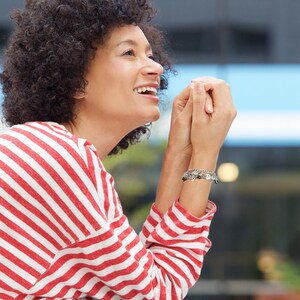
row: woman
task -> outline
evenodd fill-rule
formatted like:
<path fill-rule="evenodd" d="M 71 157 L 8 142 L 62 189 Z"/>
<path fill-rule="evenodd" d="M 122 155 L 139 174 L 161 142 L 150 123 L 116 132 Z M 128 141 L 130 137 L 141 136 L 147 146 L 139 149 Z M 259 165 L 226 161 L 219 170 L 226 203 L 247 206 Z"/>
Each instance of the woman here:
<path fill-rule="evenodd" d="M 13 18 L 18 26 L 10 41 L 1 78 L 5 95 L 3 111 L 6 122 L 13 127 L 0 136 L 1 227 L 0 264 L 1 268 L 0 299 L 182 299 L 200 275 L 204 256 L 211 244 L 208 238 L 209 225 L 216 209 L 215 205 L 207 200 L 212 181 L 217 181 L 214 172 L 219 151 L 235 115 L 228 84 L 220 80 L 206 77 L 196 79 L 174 100 L 170 133 L 155 201 L 139 237 L 130 226 L 123 213 L 111 176 L 102 165 L 102 159 L 127 147 L 138 140 L 149 129 L 144 125 L 159 119 L 158 92 L 167 86 L 167 72 L 172 69 L 164 50 L 162 33 L 149 24 L 154 11 L 146 0 L 45 0 L 27 2 L 25 9 L 14 13 Z"/>

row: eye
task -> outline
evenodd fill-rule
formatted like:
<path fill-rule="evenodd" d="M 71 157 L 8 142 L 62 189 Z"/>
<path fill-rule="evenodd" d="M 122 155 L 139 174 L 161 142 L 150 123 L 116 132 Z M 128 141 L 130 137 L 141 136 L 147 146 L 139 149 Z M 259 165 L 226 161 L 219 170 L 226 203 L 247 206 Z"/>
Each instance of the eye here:
<path fill-rule="evenodd" d="M 135 56 L 135 54 L 134 50 L 130 49 L 131 50 L 126 50 L 123 54 L 123 56 Z"/>
<path fill-rule="evenodd" d="M 148 56 L 148 58 L 154 61 L 156 61 L 156 60 L 153 54 L 152 54 Z"/>

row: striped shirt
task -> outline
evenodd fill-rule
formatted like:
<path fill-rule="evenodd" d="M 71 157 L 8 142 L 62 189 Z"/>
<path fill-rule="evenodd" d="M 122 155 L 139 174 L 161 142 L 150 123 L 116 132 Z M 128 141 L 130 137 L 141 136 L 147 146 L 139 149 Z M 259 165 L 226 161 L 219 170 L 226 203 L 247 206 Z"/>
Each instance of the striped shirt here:
<path fill-rule="evenodd" d="M 15 126 L 0 135 L 0 283 L 0 299 L 6 300 L 17 299 L 182 299 L 199 277 L 204 256 L 211 246 L 208 236 L 210 223 L 217 207 L 209 201 L 205 217 L 197 218 L 187 212 L 177 200 L 163 216 L 153 204 L 140 234 L 136 234 L 122 211 L 112 176 L 106 171 L 93 145 L 86 140 L 77 138 L 66 130 L 64 126 L 51 122 L 33 122 Z"/>

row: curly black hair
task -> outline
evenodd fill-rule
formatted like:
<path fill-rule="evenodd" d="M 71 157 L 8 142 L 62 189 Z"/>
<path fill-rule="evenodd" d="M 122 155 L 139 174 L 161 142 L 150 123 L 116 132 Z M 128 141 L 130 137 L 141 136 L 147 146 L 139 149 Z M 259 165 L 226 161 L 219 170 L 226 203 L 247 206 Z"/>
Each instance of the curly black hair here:
<path fill-rule="evenodd" d="M 89 64 L 93 58 L 98 47 L 104 44 L 110 33 L 115 28 L 129 24 L 138 25 L 143 31 L 151 45 L 155 59 L 165 68 L 161 79 L 160 92 L 168 87 L 168 74 L 172 69 L 171 63 L 165 49 L 166 41 L 163 32 L 155 27 L 150 22 L 156 13 L 148 0 L 27 0 L 24 10 L 15 10 L 11 16 L 16 24 L 16 28 L 10 39 L 6 52 L 3 71 L 0 75 L 0 81 L 3 85 L 4 101 L 2 105 L 4 120 L 10 126 L 32 121 L 51 121 L 59 123 L 69 123 L 76 119 L 74 95 L 84 91 L 87 83 L 85 77 Z M 142 135 L 149 132 L 149 128 L 145 125 L 134 130 L 124 137 L 109 154 L 114 154 L 139 141 Z"/>

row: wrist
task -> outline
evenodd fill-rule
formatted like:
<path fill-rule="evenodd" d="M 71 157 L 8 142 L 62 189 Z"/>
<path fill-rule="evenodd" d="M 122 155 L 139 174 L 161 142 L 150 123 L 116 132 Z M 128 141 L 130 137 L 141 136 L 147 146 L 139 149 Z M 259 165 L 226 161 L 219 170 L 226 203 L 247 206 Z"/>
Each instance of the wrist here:
<path fill-rule="evenodd" d="M 165 152 L 165 157 L 168 157 L 172 159 L 173 160 L 188 160 L 188 162 L 190 161 L 192 153 L 192 151 L 191 147 L 187 147 L 184 149 L 180 149 L 180 150 L 175 147 L 168 144 L 167 148 Z"/>
<path fill-rule="evenodd" d="M 188 169 L 190 163 L 191 155 L 188 155 L 184 153 L 178 153 L 172 149 L 168 148 L 165 151 L 162 164 L 162 172 L 165 172 L 174 174 L 178 174 L 180 178 L 182 172 L 183 172 Z"/>
<path fill-rule="evenodd" d="M 191 155 L 191 159 L 189 165 L 189 169 L 204 169 L 212 171 L 215 171 L 216 169 L 218 157 L 218 154 L 208 153 L 210 154 L 194 153 Z"/>

